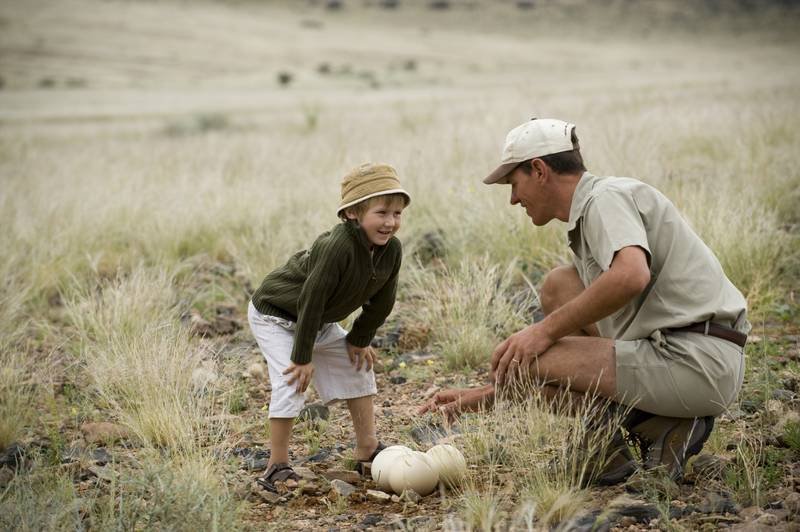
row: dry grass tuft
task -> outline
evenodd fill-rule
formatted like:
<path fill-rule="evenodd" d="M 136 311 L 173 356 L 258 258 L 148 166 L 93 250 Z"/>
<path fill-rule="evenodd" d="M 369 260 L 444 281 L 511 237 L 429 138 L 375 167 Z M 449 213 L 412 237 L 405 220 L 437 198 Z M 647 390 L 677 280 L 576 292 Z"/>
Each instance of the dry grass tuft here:
<path fill-rule="evenodd" d="M 535 389 L 518 390 L 514 401 L 499 398 L 494 411 L 485 415 L 466 416 L 462 423 L 465 451 L 468 462 L 481 464 L 482 471 L 488 470 L 490 474 L 482 479 L 472 478 L 471 487 L 465 492 L 488 492 L 502 485 L 507 505 L 502 510 L 509 513 L 509 502 L 515 499 L 517 520 L 536 520 L 538 527 L 548 527 L 573 517 L 582 510 L 588 497 L 587 487 L 603 465 L 597 457 L 603 457 L 615 429 L 619 426 L 625 411 L 611 408 L 608 402 L 596 397 L 590 397 L 578 405 L 571 393 L 563 392 L 549 399 Z M 490 506 L 476 506 L 468 496 L 465 500 L 467 514 L 485 509 L 482 515 L 489 511 Z M 603 416 L 608 424 L 601 430 L 592 429 Z M 501 509 L 493 509 L 491 515 L 497 515 Z"/>
<path fill-rule="evenodd" d="M 202 366 L 203 352 L 190 342 L 189 332 L 176 321 L 175 291 L 170 278 L 164 271 L 150 272 L 141 268 L 128 277 L 100 285 L 94 290 L 77 287 L 66 297 L 67 314 L 79 335 L 79 355 L 100 402 L 147 445 L 162 447 L 181 453 L 193 451 L 204 443 L 203 422 L 209 407 L 193 379 L 193 373 Z"/>
<path fill-rule="evenodd" d="M 489 356 L 501 337 L 521 328 L 530 318 L 524 314 L 533 303 L 533 297 L 524 289 L 513 284 L 517 276 L 517 269 L 515 261 L 503 268 L 490 262 L 489 258 L 485 256 L 475 260 L 464 260 L 456 267 L 444 267 L 439 270 L 416 268 L 408 270 L 405 280 L 405 307 L 409 315 L 406 321 L 413 323 L 421 323 L 430 328 L 430 341 L 437 351 L 441 352 L 448 368 L 455 369 L 479 367 L 487 363 Z"/>

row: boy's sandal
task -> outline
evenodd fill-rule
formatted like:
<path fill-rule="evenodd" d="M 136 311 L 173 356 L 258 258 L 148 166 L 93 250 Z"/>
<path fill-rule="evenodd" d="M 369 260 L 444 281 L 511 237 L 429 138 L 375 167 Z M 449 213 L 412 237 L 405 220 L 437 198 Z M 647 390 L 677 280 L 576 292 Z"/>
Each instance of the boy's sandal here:
<path fill-rule="evenodd" d="M 256 482 L 265 489 L 274 493 L 278 493 L 274 482 L 290 480 L 300 481 L 301 477 L 295 473 L 291 466 L 287 463 L 276 463 L 269 467 L 263 477 L 256 478 Z"/>
<path fill-rule="evenodd" d="M 361 475 L 365 476 L 367 472 L 367 465 L 370 465 L 380 452 L 386 448 L 380 441 L 375 450 L 367 460 L 357 461 L 354 470 Z"/>

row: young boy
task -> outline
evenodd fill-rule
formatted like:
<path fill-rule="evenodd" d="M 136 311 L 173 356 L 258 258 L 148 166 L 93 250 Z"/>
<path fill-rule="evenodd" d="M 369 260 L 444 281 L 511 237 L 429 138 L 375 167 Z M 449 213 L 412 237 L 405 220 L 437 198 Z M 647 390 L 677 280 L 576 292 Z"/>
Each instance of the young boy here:
<path fill-rule="evenodd" d="M 304 392 L 312 380 L 323 402 L 346 401 L 352 418 L 357 442 L 355 455 L 360 471 L 383 447 L 376 437 L 373 409 L 373 397 L 377 392 L 373 369 L 375 354 L 370 345 L 378 327 L 383 324 L 393 307 L 402 254 L 401 242 L 393 235 L 399 230 L 402 210 L 410 203 L 410 195 L 401 187 L 396 171 L 386 164 L 363 164 L 344 176 L 341 188 L 341 203 L 337 213 L 343 222 L 318 237 L 309 250 L 295 253 L 284 266 L 273 271 L 266 277 L 249 302 L 248 316 L 251 329 L 267 362 L 272 389 L 269 410 L 271 442 L 271 454 L 266 472 L 257 482 L 267 489 L 275 490 L 274 482 L 299 478 L 289 465 L 288 448 L 294 419 L 304 406 Z M 360 307 L 361 311 L 348 334 L 338 323 Z"/>

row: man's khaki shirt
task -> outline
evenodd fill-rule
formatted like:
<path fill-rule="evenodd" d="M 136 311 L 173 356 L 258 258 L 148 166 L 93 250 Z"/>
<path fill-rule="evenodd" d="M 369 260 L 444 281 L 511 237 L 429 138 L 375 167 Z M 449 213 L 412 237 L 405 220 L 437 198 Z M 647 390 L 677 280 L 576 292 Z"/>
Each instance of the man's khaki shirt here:
<path fill-rule="evenodd" d="M 574 254 L 573 260 L 583 284 L 588 286 L 609 268 L 616 252 L 627 246 L 637 246 L 646 252 L 652 280 L 641 294 L 618 311 L 598 322 L 601 336 L 623 340 L 646 338 L 659 329 L 679 327 L 707 320 L 748 332 L 745 298 L 726 276 L 717 258 L 682 217 L 675 206 L 660 192 L 647 184 L 631 178 L 598 177 L 586 172 L 579 182 L 573 196 L 568 223 L 569 244 Z"/>

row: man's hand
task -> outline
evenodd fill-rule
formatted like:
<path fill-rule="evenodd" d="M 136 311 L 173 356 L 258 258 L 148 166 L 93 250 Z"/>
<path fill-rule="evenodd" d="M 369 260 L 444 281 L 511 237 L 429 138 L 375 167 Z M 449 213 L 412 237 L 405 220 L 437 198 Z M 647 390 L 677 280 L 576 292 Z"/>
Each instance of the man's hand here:
<path fill-rule="evenodd" d="M 478 411 L 483 408 L 488 408 L 492 406 L 494 401 L 494 388 L 491 384 L 480 388 L 471 388 L 449 389 L 438 392 L 431 399 L 418 409 L 417 414 L 421 415 L 427 412 L 439 412 L 444 416 L 447 422 L 451 422 L 457 418 L 461 413 Z"/>
<path fill-rule="evenodd" d="M 314 371 L 313 364 L 310 362 L 302 365 L 298 365 L 293 363 L 282 373 L 285 375 L 292 374 L 287 383 L 291 385 L 296 382 L 296 391 L 299 393 L 304 393 L 311 381 Z"/>
<path fill-rule="evenodd" d="M 527 376 L 533 363 L 538 356 L 552 346 L 555 341 L 547 332 L 541 322 L 531 325 L 509 337 L 498 345 L 491 357 L 491 379 L 498 385 L 502 385 L 512 378 Z"/>
<path fill-rule="evenodd" d="M 363 364 L 366 364 L 365 371 L 370 371 L 373 367 L 377 357 L 373 348 L 369 346 L 362 348 L 354 346 L 347 342 L 347 350 L 351 363 L 356 366 L 356 371 L 360 371 Z"/>

